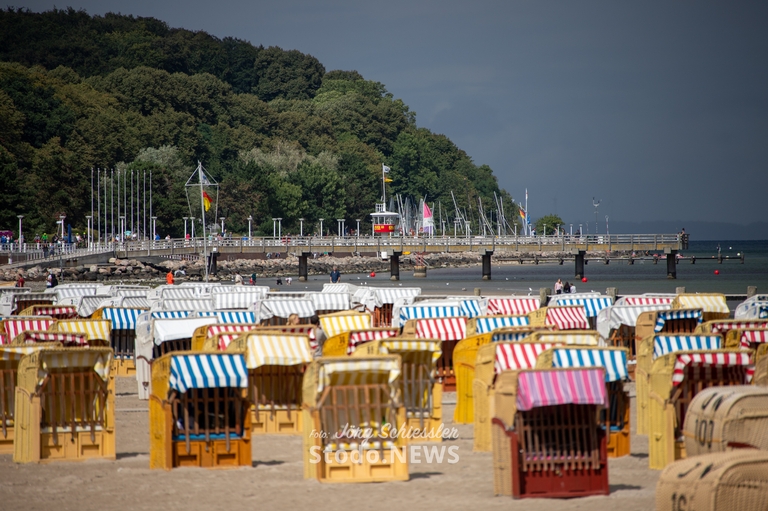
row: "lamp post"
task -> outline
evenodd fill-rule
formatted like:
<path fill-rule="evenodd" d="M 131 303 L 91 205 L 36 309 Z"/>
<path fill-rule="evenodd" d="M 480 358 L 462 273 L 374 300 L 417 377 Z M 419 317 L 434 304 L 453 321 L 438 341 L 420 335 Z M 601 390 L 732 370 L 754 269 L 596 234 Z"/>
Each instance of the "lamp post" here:
<path fill-rule="evenodd" d="M 543 226 L 543 235 L 545 238 L 546 234 L 546 223 L 544 223 Z"/>
<path fill-rule="evenodd" d="M 277 218 L 278 224 L 278 237 L 281 238 L 282 238 L 281 230 L 281 226 L 282 218 Z"/>
<path fill-rule="evenodd" d="M 454 235 L 455 239 L 457 237 L 458 227 L 460 223 L 460 219 L 459 218 L 455 218 L 454 221 Z"/>
<path fill-rule="evenodd" d="M 156 216 L 152 216 L 151 218 L 152 222 L 152 238 L 154 241 L 157 237 L 156 228 L 156 221 L 157 217 Z"/>
<path fill-rule="evenodd" d="M 273 238 L 275 238 L 277 237 L 276 226 L 277 218 L 272 218 L 273 222 Z"/>
<path fill-rule="evenodd" d="M 61 238 L 63 244 L 64 232 L 64 220 L 66 217 L 67 216 L 63 214 L 58 218 L 60 218 L 61 228 Z"/>
<path fill-rule="evenodd" d="M 581 238 L 582 234 L 582 225 L 580 222 L 579 227 L 579 235 Z"/>
<path fill-rule="evenodd" d="M 195 237 L 195 217 L 188 217 L 190 218 L 191 228 L 191 238 L 194 239 Z"/>
<path fill-rule="evenodd" d="M 340 237 L 344 237 L 344 224 L 345 220 L 343 219 L 337 219 L 337 231 Z"/>
<path fill-rule="evenodd" d="M 92 216 L 88 215 L 87 217 L 86 215 L 87 223 L 87 242 L 89 250 L 91 248 L 92 240 L 92 235 L 91 231 L 92 225 Z"/>
<path fill-rule="evenodd" d="M 319 219 L 320 223 L 320 237 L 323 237 L 323 224 L 324 218 L 321 218 Z"/>
<path fill-rule="evenodd" d="M 221 223 L 221 231 L 220 231 L 223 237 L 224 229 L 224 223 L 225 217 L 220 217 L 219 219 Z"/>
<path fill-rule="evenodd" d="M 248 221 L 248 236 L 249 242 L 251 239 L 251 227 L 253 218 L 250 214 L 247 219 Z"/>
<path fill-rule="evenodd" d="M 125 241 L 125 219 L 126 219 L 125 215 L 121 215 L 120 217 L 119 215 L 120 227 L 120 239 L 123 244 Z"/>
<path fill-rule="evenodd" d="M 303 237 L 303 226 L 304 218 L 300 218 L 300 237 Z"/>
<path fill-rule="evenodd" d="M 24 215 L 16 215 L 19 220 L 19 237 L 18 235 L 19 252 L 23 251 L 22 250 L 23 242 L 22 221 L 23 217 L 24 219 Z"/>
<path fill-rule="evenodd" d="M 190 217 L 183 217 L 184 223 L 184 239 L 186 239 L 187 235 L 187 222 L 189 218 Z"/>
<path fill-rule="evenodd" d="M 359 237 L 360 227 L 360 223 L 361 219 L 356 219 L 357 226 L 356 227 L 356 237 Z"/>
<path fill-rule="evenodd" d="M 609 216 L 607 215 L 605 216 L 606 224 L 606 235 L 610 236 L 609 235 L 609 223 L 608 225 Z"/>
<path fill-rule="evenodd" d="M 597 219 L 598 211 L 598 207 L 601 201 L 599 200 L 595 200 L 594 196 L 593 198 L 593 205 L 595 209 L 595 233 L 597 236 L 598 232 L 598 224 Z"/>
<path fill-rule="evenodd" d="M 572 237 L 573 233 L 573 223 L 571 223 L 570 226 L 570 234 Z"/>

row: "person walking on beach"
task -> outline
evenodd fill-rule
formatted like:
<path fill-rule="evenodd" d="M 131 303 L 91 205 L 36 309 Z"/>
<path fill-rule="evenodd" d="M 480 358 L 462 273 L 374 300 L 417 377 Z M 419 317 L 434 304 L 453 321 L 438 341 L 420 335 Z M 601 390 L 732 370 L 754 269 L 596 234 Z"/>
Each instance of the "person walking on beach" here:
<path fill-rule="evenodd" d="M 256 283 L 257 277 L 255 273 L 252 273 L 251 277 L 250 278 L 250 285 L 256 285 Z"/>
<path fill-rule="evenodd" d="M 563 284 L 561 280 L 562 279 L 558 279 L 555 284 L 554 286 L 555 294 L 562 294 L 563 290 Z"/>
<path fill-rule="evenodd" d="M 238 272 L 235 276 L 235 285 L 243 285 L 243 279 L 242 277 Z"/>
<path fill-rule="evenodd" d="M 19 288 L 23 288 L 25 284 L 25 280 L 23 274 L 21 273 L 19 273 L 16 283 L 15 287 Z"/>
<path fill-rule="evenodd" d="M 567 281 L 566 281 L 563 288 L 563 292 L 566 293 L 570 293 L 571 287 L 570 283 Z"/>
<path fill-rule="evenodd" d="M 338 270 L 336 266 L 334 266 L 332 271 L 330 274 L 330 282 L 333 283 L 338 283 L 340 282 L 341 274 Z"/>
<path fill-rule="evenodd" d="M 166 283 L 169 285 L 173 285 L 174 283 L 174 276 L 171 270 L 169 270 L 169 271 L 166 275 Z"/>

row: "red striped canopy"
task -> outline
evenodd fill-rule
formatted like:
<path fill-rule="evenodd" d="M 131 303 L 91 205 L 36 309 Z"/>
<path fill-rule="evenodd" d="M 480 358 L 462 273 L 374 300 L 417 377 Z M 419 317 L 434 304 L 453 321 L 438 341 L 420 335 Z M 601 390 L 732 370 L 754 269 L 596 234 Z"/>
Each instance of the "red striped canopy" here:
<path fill-rule="evenodd" d="M 443 341 L 451 341 L 464 339 L 466 335 L 466 331 L 467 317 L 450 317 L 448 318 L 429 318 L 416 320 L 416 337 L 423 338 L 439 339 Z"/>
<path fill-rule="evenodd" d="M 34 315 L 49 316 L 56 319 L 73 319 L 78 318 L 77 308 L 74 306 L 52 306 L 40 305 L 34 307 Z"/>
<path fill-rule="evenodd" d="M 546 314 L 545 324 L 550 325 L 555 325 L 560 330 L 584 330 L 589 329 L 589 323 L 586 316 L 586 312 L 583 306 L 567 306 L 565 307 L 548 307 Z"/>
<path fill-rule="evenodd" d="M 558 345 L 554 343 L 540 342 L 515 342 L 513 343 L 499 343 L 496 348 L 494 368 L 495 374 L 499 374 L 504 371 L 509 370 L 515 370 L 531 368 L 535 367 L 536 360 L 541 353 L 545 350 Z"/>
<path fill-rule="evenodd" d="M 520 297 L 518 298 L 490 298 L 488 302 L 487 314 L 492 315 L 526 315 L 540 307 L 540 299 L 537 297 Z"/>
<path fill-rule="evenodd" d="M 741 341 L 741 346 L 746 348 L 750 348 L 752 344 L 757 344 L 768 343 L 768 330 L 742 330 L 740 341 Z"/>
<path fill-rule="evenodd" d="M 589 368 L 587 369 L 552 370 L 537 370 L 521 371 L 518 376 L 517 409 L 523 411 L 538 407 L 568 404 L 588 404 L 605 405 L 607 401 L 604 368 Z"/>
<path fill-rule="evenodd" d="M 673 297 L 626 297 L 624 303 L 626 305 L 652 305 L 667 304 L 671 304 L 674 299 Z"/>
<path fill-rule="evenodd" d="M 350 332 L 347 350 L 347 354 L 353 353 L 356 347 L 360 344 L 376 340 L 393 337 L 398 335 L 399 331 L 398 329 L 387 329 L 385 330 L 359 330 Z"/>
<path fill-rule="evenodd" d="M 61 342 L 62 344 L 72 346 L 72 345 L 83 346 L 87 345 L 88 339 L 86 334 L 78 333 L 56 332 L 32 331 L 25 331 L 20 335 L 25 343 L 52 342 Z"/>
<path fill-rule="evenodd" d="M 711 322 L 711 329 L 712 333 L 722 333 L 736 329 L 751 329 L 768 328 L 768 321 L 751 321 L 731 322 L 725 321 L 723 322 Z"/>
<path fill-rule="evenodd" d="M 6 339 L 11 340 L 23 332 L 29 330 L 33 330 L 40 331 L 47 330 L 57 321 L 52 318 L 38 318 L 36 319 L 6 319 L 4 320 Z"/>
<path fill-rule="evenodd" d="M 751 363 L 749 353 L 743 352 L 735 352 L 731 353 L 683 353 L 677 356 L 673 372 L 672 383 L 676 386 L 683 382 L 685 378 L 701 380 L 710 379 L 721 379 L 725 376 L 731 374 L 731 379 L 742 378 L 746 384 L 750 382 L 754 373 L 754 367 Z"/>

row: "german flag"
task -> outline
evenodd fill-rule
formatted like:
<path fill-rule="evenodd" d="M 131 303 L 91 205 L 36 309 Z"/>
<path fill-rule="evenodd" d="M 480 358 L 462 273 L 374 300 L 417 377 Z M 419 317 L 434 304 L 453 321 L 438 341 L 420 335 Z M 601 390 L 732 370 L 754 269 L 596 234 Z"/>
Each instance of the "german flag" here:
<path fill-rule="evenodd" d="M 206 212 L 209 211 L 211 206 L 212 200 L 208 194 L 207 194 L 204 190 L 202 194 L 203 196 L 203 200 L 204 208 Z"/>

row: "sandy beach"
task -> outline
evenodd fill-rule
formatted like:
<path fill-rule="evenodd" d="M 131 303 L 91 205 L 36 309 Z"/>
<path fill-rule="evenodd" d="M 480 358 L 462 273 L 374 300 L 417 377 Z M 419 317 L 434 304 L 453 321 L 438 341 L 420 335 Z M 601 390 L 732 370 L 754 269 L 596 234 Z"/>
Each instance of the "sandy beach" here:
<path fill-rule="evenodd" d="M 301 438 L 297 436 L 262 436 L 253 438 L 253 467 L 227 470 L 179 469 L 168 471 L 149 471 L 148 402 L 138 400 L 135 379 L 118 378 L 116 388 L 117 460 L 21 465 L 14 464 L 10 455 L 0 456 L 0 507 L 4 510 L 49 511 L 53 509 L 64 511 L 150 510 L 161 509 L 191 511 L 217 509 L 302 509 L 333 510 L 346 508 L 359 509 L 516 509 L 536 511 L 616 508 L 625 511 L 654 510 L 654 494 L 659 472 L 648 469 L 647 437 L 632 436 L 632 455 L 609 461 L 610 496 L 566 500 L 534 499 L 513 502 L 511 498 L 493 496 L 492 453 L 472 453 L 472 425 L 456 425 L 460 437 L 450 444 L 458 446 L 459 461 L 454 464 L 444 463 L 411 463 L 409 482 L 330 485 L 302 478 Z M 452 420 L 454 404 L 445 404 L 446 427 L 454 426 Z M 446 403 L 455 403 L 455 394 L 445 394 Z"/>

